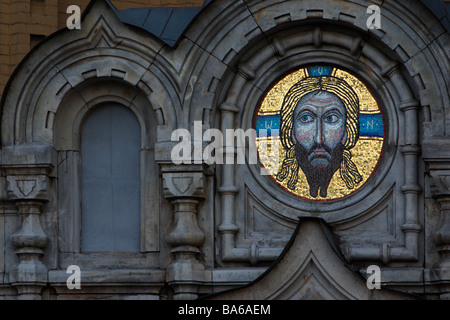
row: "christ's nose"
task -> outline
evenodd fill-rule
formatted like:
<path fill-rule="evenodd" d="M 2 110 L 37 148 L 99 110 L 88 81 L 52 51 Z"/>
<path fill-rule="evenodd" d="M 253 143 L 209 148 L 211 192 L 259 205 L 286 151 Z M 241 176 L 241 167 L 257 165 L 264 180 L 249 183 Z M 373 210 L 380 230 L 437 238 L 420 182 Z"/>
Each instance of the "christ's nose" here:
<path fill-rule="evenodd" d="M 316 125 L 316 133 L 314 139 L 315 142 L 320 145 L 321 144 L 323 143 L 323 130 L 322 126 L 320 122 L 319 121 Z"/>

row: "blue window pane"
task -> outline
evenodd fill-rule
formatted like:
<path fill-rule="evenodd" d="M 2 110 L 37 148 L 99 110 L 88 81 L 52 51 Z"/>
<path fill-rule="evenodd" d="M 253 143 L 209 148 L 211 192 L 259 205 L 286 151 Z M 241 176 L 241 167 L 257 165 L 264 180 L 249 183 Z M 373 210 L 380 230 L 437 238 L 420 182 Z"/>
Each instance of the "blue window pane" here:
<path fill-rule="evenodd" d="M 140 150 L 141 146 L 139 122 L 132 111 L 120 105 L 111 104 L 96 108 L 87 118 L 83 125 L 81 145 L 82 177 L 81 187 L 82 199 L 81 247 L 83 252 L 140 252 Z"/>

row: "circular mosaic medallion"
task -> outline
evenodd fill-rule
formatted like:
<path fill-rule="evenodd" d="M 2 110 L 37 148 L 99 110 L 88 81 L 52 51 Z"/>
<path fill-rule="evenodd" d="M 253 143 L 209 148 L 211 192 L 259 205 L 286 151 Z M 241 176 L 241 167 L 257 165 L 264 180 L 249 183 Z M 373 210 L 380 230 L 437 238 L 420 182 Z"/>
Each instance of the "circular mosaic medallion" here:
<path fill-rule="evenodd" d="M 255 118 L 255 127 L 257 134 L 257 146 L 260 162 L 274 181 L 287 191 L 302 198 L 316 201 L 333 200 L 345 197 L 361 188 L 370 178 L 377 166 L 382 154 L 385 133 L 383 115 L 374 97 L 365 85 L 355 76 L 343 70 L 328 66 L 315 66 L 302 68 L 287 75 L 270 88 L 260 105 Z"/>

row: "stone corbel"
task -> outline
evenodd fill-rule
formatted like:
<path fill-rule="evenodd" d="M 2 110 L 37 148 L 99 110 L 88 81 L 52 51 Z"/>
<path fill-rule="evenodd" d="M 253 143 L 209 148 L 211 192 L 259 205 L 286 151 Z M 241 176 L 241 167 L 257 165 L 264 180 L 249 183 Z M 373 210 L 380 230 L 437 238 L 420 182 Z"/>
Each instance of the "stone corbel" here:
<path fill-rule="evenodd" d="M 174 206 L 174 213 L 173 224 L 166 238 L 168 244 L 172 247 L 171 252 L 174 258 L 167 270 L 166 279 L 168 283 L 174 290 L 174 299 L 194 299 L 198 297 L 198 286 L 206 282 L 210 282 L 210 274 L 198 260 L 198 255 L 201 254 L 200 248 L 204 242 L 205 236 L 198 225 L 197 216 L 197 208 L 199 203 L 205 198 L 203 170 L 202 165 L 191 165 L 181 166 L 163 165 L 161 168 L 163 180 L 163 189 L 165 198 L 169 200 Z"/>
<path fill-rule="evenodd" d="M 49 200 L 49 181 L 54 165 L 55 154 L 49 146 L 43 145 L 26 145 L 22 146 L 5 147 L 2 151 L 2 167 L 5 173 L 7 184 L 7 192 L 8 200 L 13 201 L 18 209 L 21 225 L 18 231 L 10 236 L 10 240 L 20 261 L 12 269 L 10 276 L 11 283 L 15 286 L 19 294 L 18 299 L 40 299 L 41 290 L 47 284 L 47 266 L 41 261 L 48 239 L 41 225 L 42 206 Z"/>
<path fill-rule="evenodd" d="M 44 174 L 31 174 L 23 171 L 29 171 L 29 169 L 23 168 L 15 168 L 15 170 L 9 169 L 8 170 L 7 182 L 8 186 L 7 193 L 8 191 L 8 199 L 16 200 L 27 199 L 33 199 L 46 201 L 47 197 L 47 176 Z"/>

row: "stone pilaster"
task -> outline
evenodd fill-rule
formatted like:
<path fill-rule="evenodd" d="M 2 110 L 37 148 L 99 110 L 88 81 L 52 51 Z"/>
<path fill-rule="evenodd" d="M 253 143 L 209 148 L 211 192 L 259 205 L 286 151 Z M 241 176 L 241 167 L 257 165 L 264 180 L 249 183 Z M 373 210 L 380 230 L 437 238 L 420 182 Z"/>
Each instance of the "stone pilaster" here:
<path fill-rule="evenodd" d="M 205 237 L 198 224 L 197 217 L 197 209 L 198 205 L 204 198 L 204 179 L 201 165 L 197 166 L 166 166 L 162 167 L 164 195 L 174 206 L 174 214 L 172 227 L 166 238 L 167 241 L 172 248 L 171 251 L 173 259 L 167 270 L 166 280 L 174 290 L 174 299 L 194 299 L 198 297 L 198 286 L 206 282 L 210 281 L 210 274 L 204 267 L 198 258 L 201 253 L 200 249 L 204 241 Z"/>

